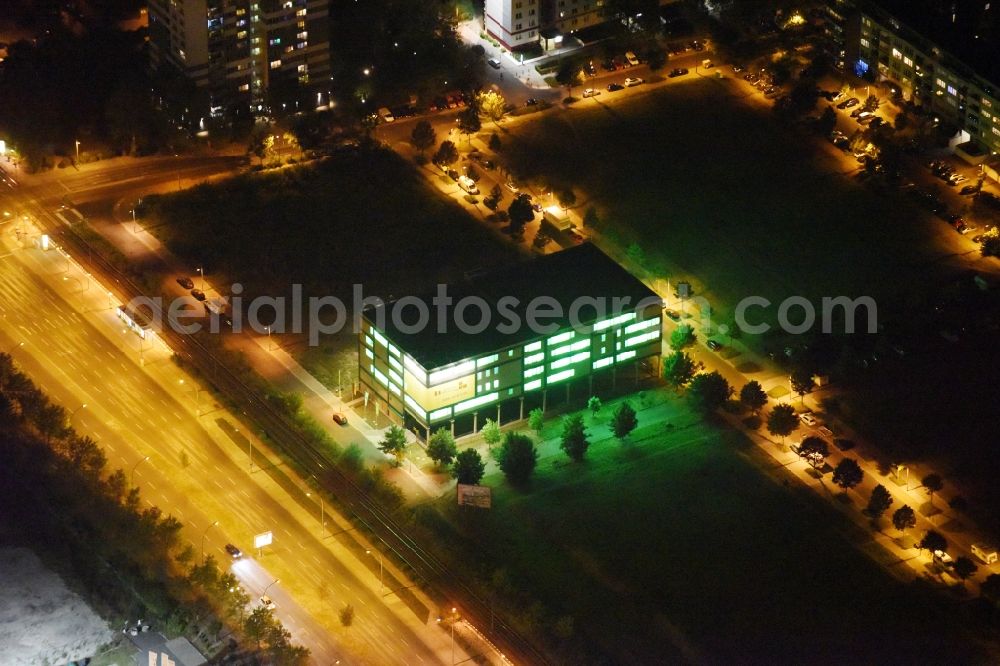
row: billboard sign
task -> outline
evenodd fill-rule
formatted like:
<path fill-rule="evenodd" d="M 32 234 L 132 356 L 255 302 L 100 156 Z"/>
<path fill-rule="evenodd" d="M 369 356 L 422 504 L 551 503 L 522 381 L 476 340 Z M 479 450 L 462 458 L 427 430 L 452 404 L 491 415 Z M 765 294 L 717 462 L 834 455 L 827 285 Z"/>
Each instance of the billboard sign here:
<path fill-rule="evenodd" d="M 457 492 L 458 504 L 461 506 L 473 506 L 479 508 L 491 509 L 491 487 L 463 484 L 457 484 Z"/>
<path fill-rule="evenodd" d="M 271 545 L 273 540 L 271 530 L 263 533 L 255 535 L 254 540 L 254 547 L 259 549 L 265 546 Z"/>

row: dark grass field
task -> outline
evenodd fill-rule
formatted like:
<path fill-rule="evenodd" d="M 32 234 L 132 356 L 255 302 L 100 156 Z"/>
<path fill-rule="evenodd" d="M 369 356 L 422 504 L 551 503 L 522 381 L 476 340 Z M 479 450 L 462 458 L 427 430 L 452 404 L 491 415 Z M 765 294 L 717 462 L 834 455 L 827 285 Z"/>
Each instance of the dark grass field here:
<path fill-rule="evenodd" d="M 718 663 L 749 662 L 765 663 L 862 661 L 866 663 L 916 661 L 933 652 L 961 661 L 974 657 L 949 615 L 949 603 L 927 591 L 897 582 L 857 548 L 870 545 L 870 537 L 805 490 L 760 472 L 748 442 L 736 433 L 694 420 L 677 404 L 670 419 L 676 426 L 669 434 L 661 422 L 641 428 L 625 447 L 613 439 L 594 442 L 584 465 L 571 465 L 561 453 L 542 460 L 530 491 L 511 490 L 497 473 L 484 481 L 494 488 L 494 510 L 460 514 L 451 494 L 434 505 L 461 529 L 464 544 L 476 544 L 484 565 L 502 568 L 556 616 L 573 616 L 576 644 L 586 646 L 586 663 L 660 663 L 694 659 Z"/>
<path fill-rule="evenodd" d="M 445 200 L 427 186 L 411 166 L 389 150 L 359 150 L 340 153 L 315 166 L 300 166 L 269 173 L 251 174 L 150 200 L 155 233 L 164 240 L 172 251 L 211 272 L 221 272 L 247 286 L 247 293 L 287 294 L 291 283 L 303 283 L 306 294 L 348 296 L 354 283 L 363 284 L 366 294 L 399 296 L 432 288 L 437 281 L 460 279 L 465 271 L 503 264 L 517 257 L 513 250 L 502 244 L 455 203 Z"/>
<path fill-rule="evenodd" d="M 572 183 L 598 203 L 612 229 L 627 239 L 637 239 L 647 256 L 662 259 L 672 280 L 694 277 L 717 306 L 728 309 L 745 296 L 762 295 L 775 302 L 793 294 L 807 297 L 872 295 L 886 299 L 915 282 L 926 282 L 942 267 L 932 224 L 895 199 L 881 197 L 843 178 L 839 172 L 858 166 L 837 161 L 818 150 L 813 139 L 779 125 L 769 112 L 753 108 L 728 96 L 733 84 L 709 80 L 693 80 L 608 106 L 604 96 L 578 102 L 566 113 L 546 115 L 534 123 L 515 126 L 504 148 L 518 173 L 547 182 Z"/>

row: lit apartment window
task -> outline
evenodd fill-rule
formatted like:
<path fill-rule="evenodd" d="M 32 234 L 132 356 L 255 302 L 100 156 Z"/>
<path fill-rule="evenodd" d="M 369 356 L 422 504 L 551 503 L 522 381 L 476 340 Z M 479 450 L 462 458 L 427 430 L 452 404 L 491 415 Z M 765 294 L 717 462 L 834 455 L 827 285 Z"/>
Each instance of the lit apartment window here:
<path fill-rule="evenodd" d="M 237 34 L 237 38 L 241 40 L 247 37 L 247 33 L 244 29 L 243 31 L 239 31 Z"/>
<path fill-rule="evenodd" d="M 942 88 L 946 87 L 946 85 L 945 81 L 937 77 L 936 82 L 937 86 Z"/>
<path fill-rule="evenodd" d="M 1000 136 L 1000 128 L 994 127 L 992 128 L 992 132 L 996 135 Z"/>
<path fill-rule="evenodd" d="M 913 62 L 911 58 L 907 57 L 904 56 L 903 61 L 905 65 L 911 67 L 913 66 Z"/>
<path fill-rule="evenodd" d="M 247 92 L 249 89 L 249 84 L 243 84 L 239 86 L 239 91 L 242 92 Z"/>
<path fill-rule="evenodd" d="M 178 49 L 178 54 L 181 59 L 186 61 L 186 54 L 184 50 L 182 49 Z"/>
<path fill-rule="evenodd" d="M 898 49 L 894 48 L 892 50 L 892 57 L 896 59 L 900 59 L 902 56 L 902 54 Z"/>
<path fill-rule="evenodd" d="M 299 40 L 303 40 L 307 39 L 308 35 L 308 32 L 305 31 L 297 33 L 297 37 Z"/>
<path fill-rule="evenodd" d="M 948 86 L 947 89 L 948 93 L 952 95 L 956 95 L 958 93 L 957 92 L 956 88 L 952 86 Z"/>
<path fill-rule="evenodd" d="M 295 15 L 298 17 L 305 17 L 307 12 L 305 8 L 297 10 Z"/>
<path fill-rule="evenodd" d="M 302 64 L 298 65 L 297 70 L 299 73 L 303 73 L 307 72 L 308 68 L 308 64 Z"/>
<path fill-rule="evenodd" d="M 860 41 L 861 45 L 865 48 L 870 48 L 870 43 L 868 39 L 862 38 Z"/>
<path fill-rule="evenodd" d="M 282 60 L 278 59 L 270 62 L 270 68 L 272 69 L 276 69 L 280 67 L 281 65 L 281 61 Z"/>

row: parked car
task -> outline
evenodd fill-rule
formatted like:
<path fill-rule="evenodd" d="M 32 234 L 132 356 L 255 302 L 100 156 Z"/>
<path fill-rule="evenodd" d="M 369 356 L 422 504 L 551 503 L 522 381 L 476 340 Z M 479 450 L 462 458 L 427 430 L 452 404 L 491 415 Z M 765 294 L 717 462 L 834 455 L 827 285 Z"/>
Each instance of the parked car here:
<path fill-rule="evenodd" d="M 625 87 L 631 87 L 639 85 L 644 83 L 644 79 L 637 77 L 629 77 L 625 79 L 624 84 Z"/>
<path fill-rule="evenodd" d="M 709 339 L 706 344 L 710 349 L 714 351 L 718 351 L 722 349 L 722 344 L 714 340 Z"/>
<path fill-rule="evenodd" d="M 810 412 L 805 412 L 799 415 L 800 421 L 806 425 L 811 427 L 815 427 L 819 422 L 817 418 Z"/>
<path fill-rule="evenodd" d="M 960 191 L 960 195 L 970 195 L 975 193 L 977 188 L 973 185 L 965 185 Z"/>
<path fill-rule="evenodd" d="M 625 54 L 625 58 L 630 66 L 635 66 L 639 65 L 639 61 L 635 54 L 631 51 L 627 51 Z"/>
<path fill-rule="evenodd" d="M 204 292 L 198 289 L 192 289 L 190 293 L 197 301 L 203 301 L 207 298 Z"/>
<path fill-rule="evenodd" d="M 848 99 L 841 102 L 837 104 L 837 108 L 842 110 L 854 107 L 861 102 L 855 97 L 852 97 Z"/>
<path fill-rule="evenodd" d="M 227 543 L 224 548 L 227 553 L 234 559 L 238 559 L 242 557 L 242 553 L 239 548 L 232 544 Z"/>
<path fill-rule="evenodd" d="M 671 309 L 665 309 L 664 314 L 670 319 L 675 322 L 679 322 L 681 319 L 681 314 L 675 310 Z"/>
<path fill-rule="evenodd" d="M 584 90 L 583 95 L 584 98 L 595 97 L 602 93 L 600 91 L 593 88 L 588 88 Z"/>
<path fill-rule="evenodd" d="M 610 92 L 613 92 L 621 90 L 625 87 L 622 84 L 612 83 L 607 86 L 607 90 Z"/>
<path fill-rule="evenodd" d="M 187 277 L 176 277 L 176 282 L 185 289 L 189 290 L 194 288 L 194 284 L 191 278 Z"/>
<path fill-rule="evenodd" d="M 873 117 L 868 127 L 875 128 L 882 126 L 886 122 L 882 118 L 878 117 Z"/>
<path fill-rule="evenodd" d="M 670 78 L 674 78 L 682 76 L 688 74 L 688 69 L 684 68 L 676 68 L 672 70 L 668 75 Z"/>
<path fill-rule="evenodd" d="M 611 72 L 616 71 L 616 67 L 614 61 L 610 59 L 601 62 L 601 68 L 607 71 Z"/>
<path fill-rule="evenodd" d="M 346 415 L 340 412 L 335 412 L 332 417 L 334 422 L 342 426 L 347 426 L 348 422 Z"/>
<path fill-rule="evenodd" d="M 495 69 L 500 69 L 501 65 L 500 61 L 498 59 L 494 58 L 490 58 L 488 61 L 489 66 Z"/>
<path fill-rule="evenodd" d="M 266 609 L 274 609 L 275 605 L 272 599 L 269 596 L 265 595 L 260 598 L 259 603 L 260 601 L 260 606 Z"/>
<path fill-rule="evenodd" d="M 525 106 L 535 106 L 538 104 L 538 100 L 535 98 L 528 98 L 525 103 Z"/>

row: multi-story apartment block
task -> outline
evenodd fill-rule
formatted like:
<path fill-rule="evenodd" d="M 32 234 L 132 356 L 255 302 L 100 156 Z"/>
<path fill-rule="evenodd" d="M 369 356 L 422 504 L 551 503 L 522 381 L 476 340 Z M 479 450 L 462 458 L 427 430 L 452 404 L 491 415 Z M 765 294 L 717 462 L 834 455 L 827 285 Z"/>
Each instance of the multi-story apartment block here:
<path fill-rule="evenodd" d="M 541 32 L 566 34 L 605 22 L 614 18 L 606 0 L 485 0 L 485 30 L 508 49 L 514 50 L 538 43 Z M 660 4 L 668 4 L 677 0 L 660 0 Z"/>
<path fill-rule="evenodd" d="M 290 99 L 299 88 L 315 83 L 325 84 L 330 77 L 328 0 L 150 0 L 149 8 L 151 64 L 155 70 L 169 65 L 185 76 L 205 95 L 208 106 L 214 114 L 233 104 L 246 104 L 256 113 L 266 112 L 269 100 L 277 92 Z"/>
<path fill-rule="evenodd" d="M 962 139 L 973 142 L 993 153 L 1000 153 L 1000 67 L 1000 61 L 991 53 L 996 44 L 998 19 L 988 0 L 958 0 L 948 3 L 881 1 L 877 2 L 859 2 L 854 18 L 858 27 L 853 70 L 859 75 L 872 75 L 899 91 L 903 98 L 930 109 L 963 133 Z M 831 6 L 842 7 L 848 3 L 834 1 Z"/>

